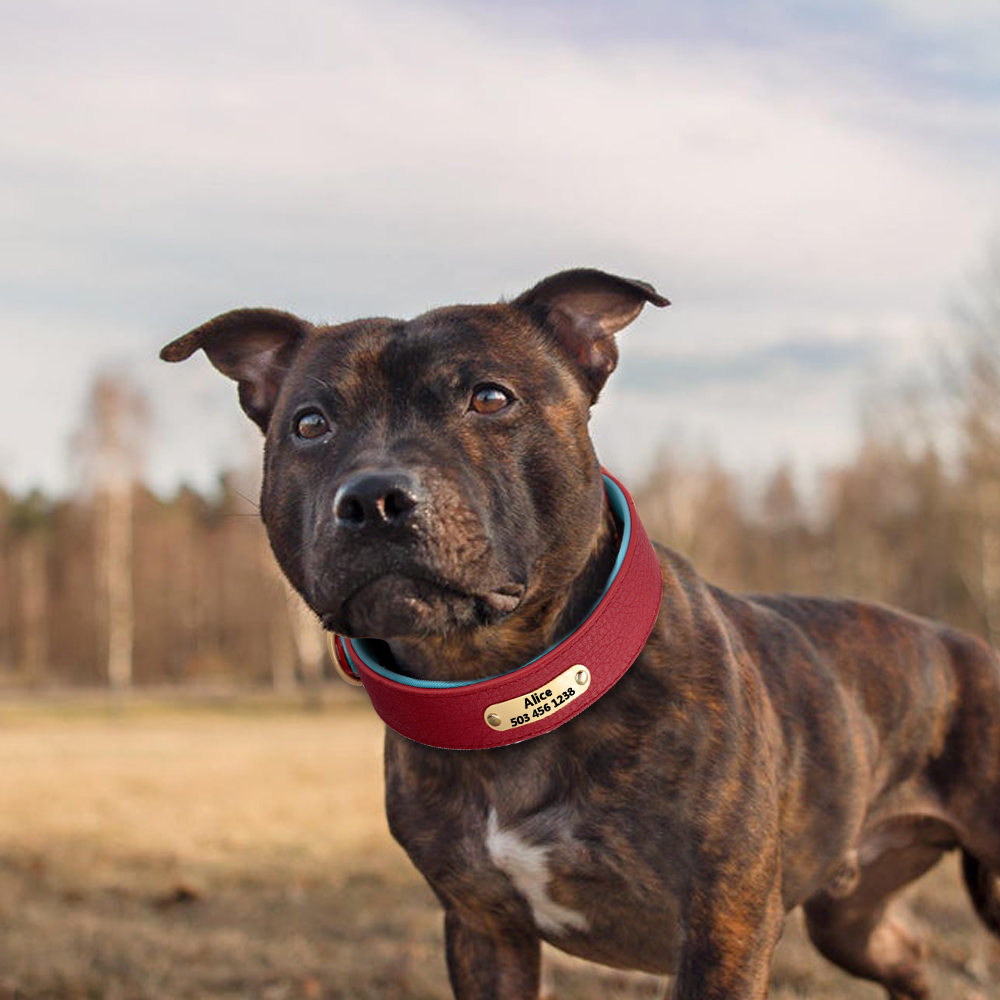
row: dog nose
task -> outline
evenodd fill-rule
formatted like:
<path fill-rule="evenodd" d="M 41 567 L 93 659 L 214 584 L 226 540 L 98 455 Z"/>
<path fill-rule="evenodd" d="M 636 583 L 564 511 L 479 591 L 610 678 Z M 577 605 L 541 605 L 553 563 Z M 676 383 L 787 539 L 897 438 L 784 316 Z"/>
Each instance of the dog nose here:
<path fill-rule="evenodd" d="M 340 486 L 334 497 L 334 513 L 337 526 L 355 530 L 386 528 L 400 525 L 408 519 L 422 499 L 422 490 L 414 477 L 403 470 L 366 470 L 351 477 Z"/>

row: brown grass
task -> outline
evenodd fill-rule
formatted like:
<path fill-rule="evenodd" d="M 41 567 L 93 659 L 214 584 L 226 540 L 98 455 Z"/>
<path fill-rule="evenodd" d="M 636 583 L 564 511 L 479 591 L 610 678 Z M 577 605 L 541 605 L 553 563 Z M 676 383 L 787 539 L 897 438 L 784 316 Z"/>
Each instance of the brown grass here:
<path fill-rule="evenodd" d="M 381 728 L 368 706 L 356 699 L 315 715 L 274 707 L 225 711 L 136 707 L 124 710 L 26 707 L 0 709 L 0 1000 L 55 998 L 181 998 L 218 997 L 302 1000 L 446 1000 L 448 996 L 438 905 L 388 834 L 382 809 Z M 921 882 L 908 896 L 911 922 L 927 932 L 935 996 L 941 1000 L 1000 999 L 1000 955 L 975 922 L 950 860 Z M 877 1000 L 883 993 L 840 974 L 815 954 L 793 915 L 774 964 L 773 1000 Z M 551 995 L 566 1000 L 657 997 L 661 985 L 652 979 L 599 969 L 549 951 L 546 957 Z"/>

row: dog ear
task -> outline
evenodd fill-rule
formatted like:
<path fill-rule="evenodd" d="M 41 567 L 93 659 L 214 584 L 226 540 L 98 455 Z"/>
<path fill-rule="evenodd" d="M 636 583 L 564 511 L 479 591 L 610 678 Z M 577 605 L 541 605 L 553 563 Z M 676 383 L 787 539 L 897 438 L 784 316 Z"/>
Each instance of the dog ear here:
<path fill-rule="evenodd" d="M 171 363 L 185 360 L 199 349 L 203 349 L 211 362 L 221 373 L 238 382 L 239 400 L 246 414 L 265 432 L 283 380 L 302 342 L 313 328 L 309 323 L 289 313 L 270 309 L 255 308 L 234 310 L 218 316 L 167 345 L 160 351 L 160 358 Z"/>
<path fill-rule="evenodd" d="M 541 326 L 552 333 L 563 350 L 578 367 L 591 391 L 593 403 L 617 363 L 618 351 L 613 335 L 637 317 L 646 301 L 662 308 L 670 303 L 646 282 L 612 275 L 599 270 L 581 268 L 561 272 L 546 278 L 513 301 L 514 306 L 526 312 Z"/>

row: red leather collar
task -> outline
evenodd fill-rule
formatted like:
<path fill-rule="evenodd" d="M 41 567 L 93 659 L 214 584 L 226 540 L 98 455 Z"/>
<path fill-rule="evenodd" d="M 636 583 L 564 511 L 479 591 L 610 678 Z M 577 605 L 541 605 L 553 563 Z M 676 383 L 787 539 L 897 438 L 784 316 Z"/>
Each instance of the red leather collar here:
<path fill-rule="evenodd" d="M 640 521 L 631 497 L 619 481 L 604 470 L 604 475 L 619 487 L 629 510 L 630 528 L 627 548 L 614 579 L 592 612 L 574 632 L 534 661 L 501 676 L 450 687 L 420 687 L 390 679 L 368 666 L 348 636 L 328 636 L 337 667 L 346 680 L 363 684 L 378 715 L 395 731 L 414 741 L 438 748 L 469 750 L 503 746 L 545 734 L 571 720 L 609 690 L 621 678 L 641 652 L 658 616 L 662 591 L 660 563 Z"/>

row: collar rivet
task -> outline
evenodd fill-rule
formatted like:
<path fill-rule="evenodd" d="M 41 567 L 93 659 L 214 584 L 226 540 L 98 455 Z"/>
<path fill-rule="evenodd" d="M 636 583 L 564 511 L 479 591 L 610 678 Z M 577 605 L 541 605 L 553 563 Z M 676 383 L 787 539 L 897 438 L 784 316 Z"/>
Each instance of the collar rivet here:
<path fill-rule="evenodd" d="M 589 680 L 589 672 L 585 669 L 579 669 L 575 675 L 575 679 L 576 683 L 582 686 L 587 684 Z"/>
<path fill-rule="evenodd" d="M 489 714 L 486 721 L 494 728 L 500 726 L 502 721 L 498 715 L 494 714 Z"/>

